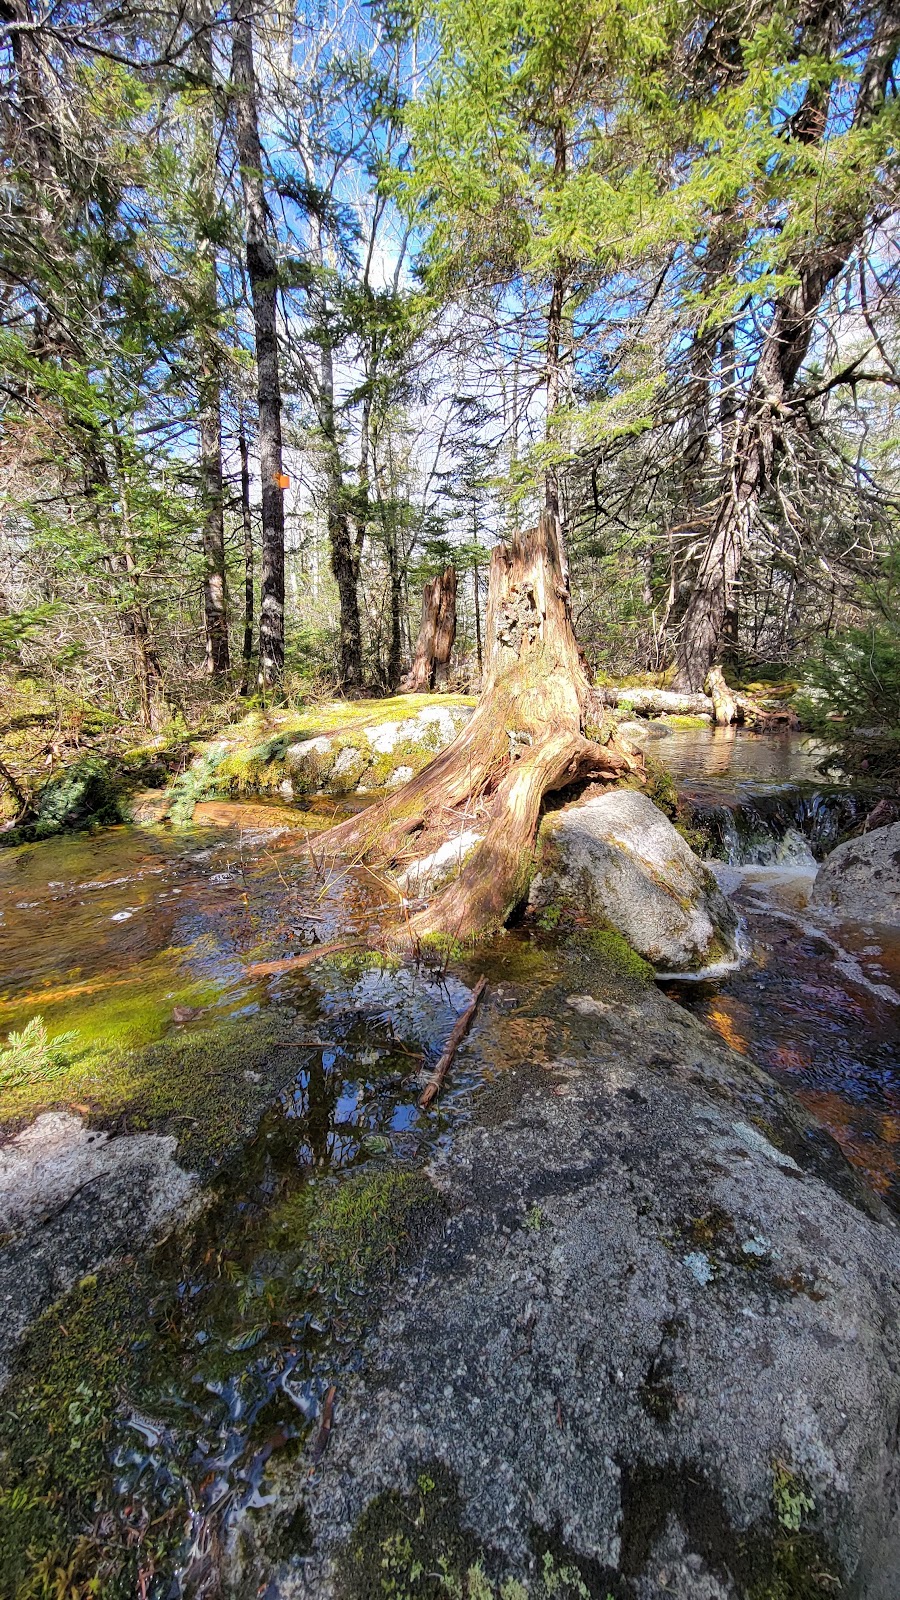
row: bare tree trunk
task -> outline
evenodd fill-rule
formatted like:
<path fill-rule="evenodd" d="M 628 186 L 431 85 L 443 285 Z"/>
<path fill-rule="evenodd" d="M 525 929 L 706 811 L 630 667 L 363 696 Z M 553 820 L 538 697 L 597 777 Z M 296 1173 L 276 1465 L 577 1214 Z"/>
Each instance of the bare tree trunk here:
<path fill-rule="evenodd" d="M 483 658 L 480 601 L 480 576 L 478 566 L 473 561 L 474 614 L 476 638 L 477 669 L 480 677 L 483 671 Z"/>
<path fill-rule="evenodd" d="M 454 883 L 396 933 L 399 942 L 414 942 L 433 933 L 465 939 L 501 926 L 527 890 L 541 802 L 545 793 L 590 777 L 612 780 L 639 768 L 639 761 L 611 739 L 605 746 L 583 737 L 583 723 L 593 704 L 590 687 L 574 634 L 559 561 L 560 539 L 553 515 L 545 511 L 537 527 L 494 549 L 491 561 L 487 625 L 487 680 L 479 706 L 457 739 L 402 788 L 323 836 L 325 850 L 361 853 L 387 867 L 423 855 L 467 827 L 482 826 L 485 834 Z"/>
<path fill-rule="evenodd" d="M 335 418 L 333 356 L 327 326 L 322 328 L 319 398 L 320 424 L 325 445 L 327 488 L 327 517 L 331 569 L 338 588 L 340 619 L 340 679 L 342 689 L 353 692 L 360 689 L 362 682 L 362 640 L 358 596 L 358 566 L 354 544 L 349 504 L 345 486 Z"/>
<path fill-rule="evenodd" d="M 283 677 L 284 663 L 285 554 L 281 409 L 277 325 L 277 272 L 275 258 L 269 241 L 268 214 L 263 179 L 250 0 L 232 0 L 232 84 L 236 116 L 237 146 L 246 215 L 246 257 L 253 309 L 258 385 L 258 446 L 260 466 L 262 511 L 261 596 L 259 628 L 259 676 L 261 685 L 273 686 Z"/>
<path fill-rule="evenodd" d="M 219 677 L 227 676 L 230 670 L 225 563 L 224 520 L 224 500 L 221 455 L 221 431 L 218 376 L 212 374 L 207 392 L 201 392 L 200 443 L 204 509 L 203 530 L 204 574 L 204 609 L 206 633 L 206 666 L 208 674 Z M 202 391 L 206 385 L 201 377 Z"/>
<path fill-rule="evenodd" d="M 241 694 L 246 696 L 249 691 L 253 644 L 254 597 L 254 559 L 250 494 L 250 478 L 248 445 L 242 422 L 239 437 L 239 447 L 241 467 L 241 508 L 244 562 L 244 620 L 242 650 L 242 675 Z"/>
<path fill-rule="evenodd" d="M 449 564 L 446 569 L 428 582 L 423 590 L 421 623 L 411 670 L 402 685 L 405 692 L 425 693 L 446 684 L 450 659 L 456 634 L 457 573 L 454 567 Z"/>
<path fill-rule="evenodd" d="M 196 46 L 200 70 L 210 89 L 197 114 L 198 184 L 197 264 L 200 307 L 198 335 L 199 357 L 199 416 L 201 496 L 203 505 L 204 605 L 207 673 L 221 678 L 230 672 L 225 555 L 221 425 L 221 385 L 214 338 L 218 317 L 217 270 L 212 230 L 216 209 L 216 148 L 213 91 L 214 73 L 211 26 L 198 30 Z"/>

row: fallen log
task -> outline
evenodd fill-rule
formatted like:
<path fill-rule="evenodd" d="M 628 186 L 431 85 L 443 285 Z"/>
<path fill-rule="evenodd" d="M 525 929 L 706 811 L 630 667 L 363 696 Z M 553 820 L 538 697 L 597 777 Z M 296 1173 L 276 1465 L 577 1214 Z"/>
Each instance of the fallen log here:
<path fill-rule="evenodd" d="M 670 715 L 707 716 L 718 725 L 730 725 L 737 721 L 757 731 L 775 731 L 798 728 L 799 724 L 796 714 L 791 708 L 766 709 L 747 696 L 730 689 L 721 674 L 721 669 L 713 669 L 706 683 L 717 692 L 715 696 L 659 689 L 606 686 L 593 688 L 594 701 L 602 706 L 623 709 L 648 717 Z"/>
<path fill-rule="evenodd" d="M 483 975 L 475 985 L 470 1004 L 457 1020 L 436 1066 L 419 1097 L 418 1104 L 421 1109 L 426 1109 L 439 1093 L 453 1058 L 468 1029 L 488 980 Z"/>
<path fill-rule="evenodd" d="M 603 706 L 618 707 L 622 701 L 637 713 L 645 715 L 673 714 L 678 715 L 705 715 L 713 718 L 715 710 L 713 701 L 707 694 L 695 693 L 684 693 L 659 689 L 603 686 L 594 689 L 593 694 Z"/>

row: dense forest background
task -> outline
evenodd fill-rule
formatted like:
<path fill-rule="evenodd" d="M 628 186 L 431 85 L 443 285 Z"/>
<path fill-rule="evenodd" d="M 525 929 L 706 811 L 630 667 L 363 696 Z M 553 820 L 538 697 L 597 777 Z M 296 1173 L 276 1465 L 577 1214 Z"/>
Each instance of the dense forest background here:
<path fill-rule="evenodd" d="M 0 659 L 4 703 L 1 775 L 13 810 L 70 750 L 208 726 L 261 697 L 396 691 L 411 660 L 425 584 L 452 564 L 457 576 L 458 630 L 449 683 L 478 687 L 490 547 L 552 502 L 562 518 L 579 643 L 598 678 L 701 688 L 713 663 L 735 682 L 786 680 L 807 687 L 809 715 L 844 715 L 848 732 L 876 729 L 883 769 L 897 772 L 900 733 L 900 492 L 897 17 L 893 7 L 828 0 L 401 0 L 396 4 L 142 4 L 137 0 L 0 0 L 0 460 Z"/>

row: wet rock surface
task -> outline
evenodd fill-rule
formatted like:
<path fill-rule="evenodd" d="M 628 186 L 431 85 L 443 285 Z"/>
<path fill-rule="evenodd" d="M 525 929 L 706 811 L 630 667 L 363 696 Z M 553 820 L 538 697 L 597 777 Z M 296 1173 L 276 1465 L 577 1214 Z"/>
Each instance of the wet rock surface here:
<path fill-rule="evenodd" d="M 570 995 L 571 1034 L 567 1057 L 506 1074 L 479 1098 L 476 1121 L 430 1169 L 451 1217 L 388 1301 L 363 1350 L 360 1375 L 338 1394 L 335 1428 L 322 1464 L 306 1458 L 282 1476 L 266 1521 L 235 1541 L 231 1578 L 235 1594 L 264 1590 L 271 1597 L 418 1593 L 420 1574 L 446 1560 L 447 1538 L 427 1555 L 416 1542 L 428 1524 L 428 1486 L 453 1485 L 456 1546 L 487 1575 L 488 1586 L 460 1593 L 563 1593 L 699 1600 L 835 1594 L 889 1600 L 900 1581 L 897 1432 L 900 1403 L 900 1239 L 896 1226 L 790 1098 L 670 1002 L 648 990 L 631 1005 L 609 1005 L 587 993 Z"/>
<path fill-rule="evenodd" d="M 900 822 L 850 840 L 839 846 L 827 856 L 818 872 L 813 889 L 811 904 L 831 911 L 840 918 L 900 926 Z"/>
<path fill-rule="evenodd" d="M 9 1354 L 38 1315 L 84 1274 L 153 1242 L 173 1219 L 186 1220 L 197 1202 L 196 1179 L 174 1161 L 176 1137 L 147 1134 L 115 1136 L 87 1127 L 78 1116 L 63 1111 L 45 1113 L 0 1149 L 0 1307 L 4 1308 L 0 1330 L 0 1382 L 5 1376 Z"/>
<path fill-rule="evenodd" d="M 638 953 L 660 970 L 689 971 L 734 958 L 736 919 L 711 874 L 667 818 L 646 795 L 619 788 L 546 817 L 539 834 L 540 868 L 531 890 L 531 903 L 539 908 L 558 903 L 572 904 L 620 933 Z"/>

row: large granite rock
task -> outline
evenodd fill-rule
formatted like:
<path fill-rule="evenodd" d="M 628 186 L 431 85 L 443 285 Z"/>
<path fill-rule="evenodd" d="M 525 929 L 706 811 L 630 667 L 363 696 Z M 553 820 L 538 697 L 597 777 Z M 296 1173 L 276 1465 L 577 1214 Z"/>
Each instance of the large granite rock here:
<path fill-rule="evenodd" d="M 475 1120 L 430 1168 L 449 1212 L 420 1261 L 400 1280 L 371 1331 L 355 1376 L 339 1382 L 334 1430 L 324 1457 L 320 1442 L 283 1473 L 265 1517 L 241 1528 L 232 1546 L 231 1593 L 289 1600 L 449 1594 L 472 1600 L 772 1600 L 893 1600 L 899 1591 L 900 1232 L 890 1215 L 862 1189 L 834 1146 L 782 1090 L 651 987 L 629 1004 L 610 1005 L 589 994 L 570 994 L 563 1055 L 501 1076 L 476 1101 Z"/>
<path fill-rule="evenodd" d="M 616 789 L 546 817 L 539 834 L 539 870 L 531 889 L 531 903 L 539 908 L 558 903 L 585 912 L 624 936 L 630 945 L 658 969 L 673 972 L 691 971 L 735 960 L 736 918 L 708 869 L 655 804 L 639 791 Z"/>
<path fill-rule="evenodd" d="M 183 1170 L 174 1159 L 176 1137 L 151 1134 L 113 1136 L 87 1126 L 69 1111 L 46 1112 L 0 1149 L 0 1382 L 5 1376 L 9 1354 L 30 1324 L 84 1274 L 154 1242 L 175 1221 L 184 1222 L 201 1201 L 196 1176 Z"/>
<path fill-rule="evenodd" d="M 833 912 L 840 918 L 899 926 L 900 922 L 900 823 L 895 823 L 846 842 L 829 854 L 818 871 L 812 891 L 811 904 Z"/>

